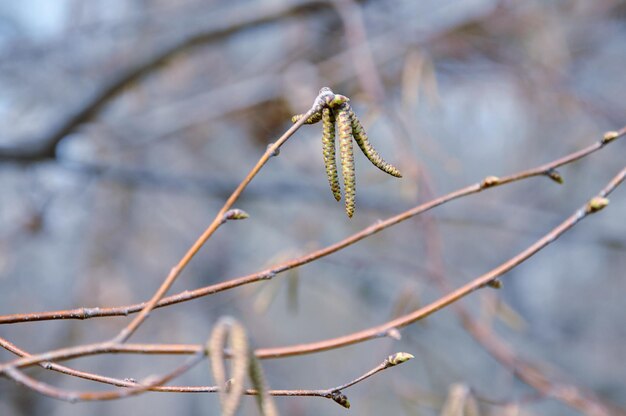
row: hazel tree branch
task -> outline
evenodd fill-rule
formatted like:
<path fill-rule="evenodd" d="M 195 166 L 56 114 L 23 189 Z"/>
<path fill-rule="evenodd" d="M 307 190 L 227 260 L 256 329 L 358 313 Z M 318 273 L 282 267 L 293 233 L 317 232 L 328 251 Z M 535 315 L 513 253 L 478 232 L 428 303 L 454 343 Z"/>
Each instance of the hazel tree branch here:
<path fill-rule="evenodd" d="M 269 279 L 281 273 L 330 255 L 363 239 L 424 212 L 453 200 L 480 192 L 486 189 L 537 176 L 545 176 L 558 182 L 563 181 L 556 169 L 561 166 L 574 162 L 599 150 L 608 144 L 626 136 L 626 125 L 619 130 L 605 133 L 602 139 L 582 149 L 548 163 L 527 170 L 502 177 L 489 176 L 479 183 L 467 186 L 439 197 L 372 225 L 336 243 L 308 254 L 273 266 L 261 271 L 227 281 L 189 291 L 185 291 L 163 298 L 156 303 L 155 308 L 162 307 L 191 300 L 240 286 Z M 5 324 L 58 319 L 88 319 L 97 317 L 118 316 L 124 316 L 141 311 L 146 306 L 146 302 L 136 304 L 114 307 L 83 307 L 74 309 L 44 312 L 5 315 L 0 317 L 0 324 Z M 296 127 L 299 123 L 295 123 L 292 128 Z"/>
<path fill-rule="evenodd" d="M 114 344 L 125 342 L 144 321 L 173 284 L 177 278 L 186 267 L 195 255 L 220 226 L 230 219 L 236 219 L 229 217 L 229 211 L 247 186 L 271 157 L 277 155 L 280 148 L 305 122 L 307 118 L 320 110 L 328 94 L 322 89 L 310 109 L 306 112 L 306 117 L 292 125 L 277 141 L 268 146 L 266 151 L 263 155 L 231 195 L 216 215 L 213 221 L 179 261 L 171 270 L 169 274 L 153 296 L 143 307 L 138 315 L 125 327 L 110 342 Z"/>
<path fill-rule="evenodd" d="M 260 349 L 256 351 L 259 358 L 274 358 L 307 354 L 339 348 L 377 338 L 388 336 L 399 329 L 422 319 L 468 295 L 476 290 L 484 287 L 497 278 L 520 264 L 557 239 L 563 234 L 592 213 L 598 212 L 608 205 L 609 201 L 605 198 L 623 182 L 626 176 L 626 166 L 594 197 L 560 224 L 523 251 L 497 267 L 424 307 L 383 324 L 347 335 L 318 342 L 306 343 L 285 347 Z"/>
<path fill-rule="evenodd" d="M 119 379 L 73 369 L 57 363 L 43 362 L 38 364 L 43 368 L 80 378 L 120 387 L 131 388 L 115 392 L 97 393 L 97 394 L 73 391 L 65 391 L 38 381 L 16 369 L 10 370 L 7 374 L 16 381 L 44 395 L 58 399 L 72 402 L 81 401 L 108 400 L 136 395 L 148 391 L 174 393 L 218 393 L 220 389 L 216 386 L 163 386 L 162 384 L 189 369 L 199 361 L 202 356 L 203 351 L 199 350 L 191 360 L 167 375 L 167 380 L 163 377 L 142 383 L 129 379 Z M 360 376 L 346 383 L 332 388 L 312 390 L 302 389 L 271 389 L 266 392 L 272 396 L 297 396 L 320 397 L 332 399 L 342 406 L 349 408 L 350 404 L 342 391 L 382 371 L 405 362 L 413 358 L 412 354 L 400 352 L 389 356 L 382 363 Z M 0 338 L 0 346 L 24 358 L 31 355 L 5 339 Z M 258 395 L 260 391 L 253 389 L 244 389 L 243 395 Z"/>
<path fill-rule="evenodd" d="M 82 392 L 62 389 L 52 385 L 35 379 L 16 368 L 9 368 L 5 373 L 8 377 L 32 390 L 47 396 L 60 400 L 72 402 L 85 401 L 95 401 L 114 400 L 141 394 L 151 389 L 161 385 L 185 373 L 203 359 L 205 355 L 203 350 L 193 356 L 188 358 L 184 363 L 169 373 L 158 377 L 149 377 L 142 383 L 135 383 L 128 386 L 128 388 L 104 392 L 98 391 L 94 391 Z M 94 375 L 91 379 L 100 378 L 98 381 L 103 381 L 101 376 Z"/>
<path fill-rule="evenodd" d="M 541 369 L 540 365 L 533 364 L 519 357 L 512 348 L 499 338 L 484 324 L 479 322 L 471 317 L 465 308 L 459 308 L 457 312 L 465 329 L 489 354 L 522 381 L 535 389 L 544 397 L 556 399 L 568 406 L 587 415 L 600 416 L 626 416 L 626 410 L 610 403 L 606 403 L 600 399 L 592 392 L 566 381 L 551 380 Z"/>
<path fill-rule="evenodd" d="M 530 246 L 504 263 L 424 307 L 377 326 L 339 337 L 321 341 L 274 348 L 263 348 L 255 350 L 256 357 L 260 359 L 277 358 L 309 354 L 339 348 L 374 339 L 393 335 L 400 329 L 426 317 L 468 295 L 476 290 L 484 287 L 497 278 L 520 264 L 557 239 L 563 234 L 592 213 L 598 212 L 608 205 L 609 201 L 606 197 L 623 182 L 626 175 L 626 166 L 593 198 L 560 224 Z M 163 353 L 170 351 L 167 346 L 163 347 L 151 345 L 144 350 L 121 345 L 93 344 L 89 345 L 62 349 L 15 360 L 0 365 L 0 373 L 5 373 L 9 369 L 30 366 L 45 361 L 65 359 L 96 354 L 106 352 L 136 352 L 147 353 L 159 351 Z M 178 345 L 170 352 L 177 353 L 196 353 L 204 347 L 191 345 Z"/>

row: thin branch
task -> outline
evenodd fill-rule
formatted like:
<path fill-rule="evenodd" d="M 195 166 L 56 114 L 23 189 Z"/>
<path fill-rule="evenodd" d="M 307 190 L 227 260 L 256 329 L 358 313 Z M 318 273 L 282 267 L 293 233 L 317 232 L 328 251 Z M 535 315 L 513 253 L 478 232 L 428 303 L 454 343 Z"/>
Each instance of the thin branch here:
<path fill-rule="evenodd" d="M 408 314 L 374 327 L 336 338 L 317 342 L 301 344 L 285 347 L 260 349 L 256 351 L 259 358 L 274 358 L 306 354 L 339 348 L 377 338 L 387 336 L 390 332 L 411 324 L 426 317 L 468 295 L 474 291 L 483 287 L 495 279 L 517 266 L 554 241 L 590 214 L 603 208 L 604 198 L 620 185 L 626 176 L 626 167 L 615 176 L 597 196 L 589 201 L 582 207 L 560 224 L 526 249 L 497 267 L 426 306 Z"/>
<path fill-rule="evenodd" d="M 592 392 L 568 382 L 554 381 L 547 377 L 541 369 L 544 365 L 531 364 L 517 356 L 513 349 L 502 340 L 486 325 L 473 318 L 462 302 L 458 302 L 451 306 L 465 329 L 493 358 L 499 362 L 520 380 L 536 390 L 543 397 L 549 397 L 560 401 L 565 405 L 589 415 L 600 416 L 617 415 L 626 416 L 626 412 L 612 404 L 604 402 Z M 441 239 L 435 219 L 430 216 L 424 216 L 424 240 L 426 247 L 426 256 L 431 264 L 429 272 L 444 294 L 454 289 L 447 278 L 443 258 Z M 424 190 L 427 194 L 431 193 L 428 177 L 424 177 Z M 557 172 L 553 170 L 551 178 L 561 184 L 563 180 Z"/>
<path fill-rule="evenodd" d="M 169 373 L 159 377 L 150 377 L 143 383 L 136 383 L 128 388 L 105 392 L 95 391 L 84 392 L 61 389 L 47 383 L 39 381 L 27 375 L 15 367 L 7 369 L 5 374 L 17 382 L 33 390 L 50 397 L 61 400 L 70 402 L 85 401 L 96 401 L 113 400 L 138 395 L 163 384 L 181 375 L 186 372 L 202 360 L 205 356 L 204 352 L 200 352 L 189 358 L 181 365 Z"/>
<path fill-rule="evenodd" d="M 106 352 L 126 341 L 143 322 L 154 308 L 194 256 L 217 229 L 229 219 L 228 215 L 231 208 L 246 187 L 270 158 L 278 154 L 280 147 L 295 133 L 323 102 L 323 97 L 321 91 L 310 109 L 306 113 L 304 118 L 295 123 L 275 142 L 268 146 L 266 151 L 256 164 L 231 195 L 220 210 L 212 222 L 181 259 L 171 270 L 167 277 L 150 300 L 143 307 L 140 313 L 111 340 L 103 342 L 67 348 L 66 352 L 71 355 L 75 354 L 79 351 L 84 351 L 89 355 L 97 354 Z M 44 358 L 43 361 L 52 361 L 54 358 Z"/>
<path fill-rule="evenodd" d="M 587 147 L 558 159 L 540 166 L 500 178 L 490 177 L 482 182 L 467 186 L 422 204 L 382 221 L 376 223 L 334 244 L 300 257 L 278 264 L 261 271 L 227 281 L 189 291 L 185 291 L 163 298 L 154 306 L 157 308 L 187 301 L 244 285 L 268 279 L 278 274 L 311 262 L 334 253 L 372 235 L 424 212 L 458 198 L 477 193 L 489 188 L 502 185 L 536 176 L 549 176 L 558 167 L 574 162 L 599 150 L 607 144 L 623 137 L 626 133 L 626 126 L 617 131 L 606 133 L 603 139 Z M 146 302 L 136 304 L 109 308 L 93 307 L 85 307 L 68 310 L 8 315 L 0 316 L 0 324 L 5 324 L 60 319 L 88 319 L 97 317 L 118 316 L 125 316 L 140 311 L 146 306 Z"/>
<path fill-rule="evenodd" d="M 69 391 L 60 389 L 38 381 L 16 369 L 8 370 L 7 375 L 15 380 L 40 393 L 57 399 L 74 402 L 79 401 L 109 400 L 126 397 L 148 391 L 174 393 L 217 393 L 220 389 L 216 386 L 165 386 L 161 385 L 186 371 L 198 362 L 203 356 L 203 350 L 201 349 L 195 352 L 196 356 L 166 376 L 141 384 L 129 379 L 119 379 L 73 369 L 56 363 L 46 362 L 39 363 L 40 367 L 68 375 L 115 386 L 131 388 L 125 390 L 102 393 Z M 328 398 L 336 401 L 341 397 L 340 392 L 384 370 L 407 361 L 414 357 L 410 354 L 404 353 L 397 353 L 388 357 L 379 365 L 351 381 L 332 388 L 311 390 L 301 389 L 293 389 L 269 390 L 268 394 L 275 396 L 303 396 Z M 0 345 L 6 349 L 22 357 L 27 357 L 31 355 L 5 339 L 0 338 Z M 257 395 L 258 391 L 254 389 L 245 389 L 243 395 Z"/>
<path fill-rule="evenodd" d="M 271 348 L 263 348 L 255 350 L 255 355 L 262 359 L 276 358 L 309 354 L 339 348 L 385 336 L 426 317 L 468 295 L 476 290 L 484 287 L 490 282 L 517 266 L 548 245 L 589 215 L 604 208 L 608 202 L 605 197 L 621 184 L 626 176 L 626 167 L 610 181 L 600 193 L 560 224 L 530 246 L 512 258 L 461 287 L 422 308 L 377 326 L 343 336 L 322 341 L 299 344 L 291 346 Z M 105 352 L 121 352 L 123 346 L 106 344 L 93 344 L 89 345 L 62 349 L 15 360 L 0 365 L 0 374 L 11 368 L 17 368 L 29 366 L 44 361 L 49 361 L 89 355 Z M 196 352 L 198 347 L 194 346 L 177 346 L 174 353 L 191 352 Z M 152 347 L 153 351 L 159 347 Z M 163 347 L 161 351 L 167 350 Z"/>
<path fill-rule="evenodd" d="M 305 123 L 306 119 L 316 111 L 316 107 L 322 98 L 320 93 L 315 100 L 312 106 L 308 111 L 305 117 L 297 122 L 292 126 L 275 142 L 268 146 L 267 150 L 234 191 L 217 214 L 212 222 L 176 265 L 171 270 L 169 274 L 162 284 L 150 300 L 145 305 L 137 316 L 124 328 L 120 332 L 111 342 L 114 343 L 122 343 L 128 339 L 143 322 L 167 292 L 180 274 L 199 250 L 221 225 L 225 223 L 227 219 L 225 215 L 232 207 L 246 187 L 268 161 L 272 157 L 278 154 L 280 147 Z"/>

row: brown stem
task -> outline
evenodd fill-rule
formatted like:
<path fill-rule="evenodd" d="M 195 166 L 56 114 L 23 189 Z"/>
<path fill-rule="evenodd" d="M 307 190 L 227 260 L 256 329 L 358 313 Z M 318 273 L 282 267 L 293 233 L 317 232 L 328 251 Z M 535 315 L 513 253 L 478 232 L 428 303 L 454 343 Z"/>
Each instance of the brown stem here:
<path fill-rule="evenodd" d="M 489 282 L 502 275 L 523 262 L 548 245 L 589 215 L 599 210 L 595 206 L 594 202 L 605 197 L 621 184 L 626 176 L 626 167 L 611 180 L 599 194 L 556 227 L 523 251 L 497 267 L 426 306 L 380 325 L 367 329 L 343 336 L 322 341 L 275 348 L 263 348 L 255 350 L 255 355 L 259 358 L 266 359 L 308 354 L 323 351 L 339 348 L 377 338 L 386 336 L 391 332 L 420 320 L 468 295 L 478 289 L 485 287 Z M 123 346 L 106 344 L 91 344 L 91 345 L 62 349 L 15 360 L 0 365 L 0 374 L 10 368 L 25 367 L 41 362 L 89 355 L 105 352 L 112 352 Z M 177 347 L 176 353 L 197 351 L 196 347 L 185 346 L 184 348 Z"/>
<path fill-rule="evenodd" d="M 204 29 L 175 41 L 148 56 L 145 60 L 133 63 L 99 88 L 92 96 L 88 97 L 50 132 L 43 138 L 32 143 L 13 148 L 7 147 L 0 147 L 0 162 L 6 161 L 24 163 L 37 162 L 55 158 L 57 145 L 70 133 L 80 125 L 93 119 L 104 109 L 106 105 L 129 87 L 147 75 L 161 68 L 169 61 L 181 53 L 195 47 L 219 40 L 245 29 L 250 29 L 271 22 L 278 21 L 288 16 L 295 16 L 304 11 L 328 8 L 330 6 L 326 1 L 312 0 L 306 0 L 273 7 L 266 5 L 255 8 L 245 7 L 235 9 L 229 17 L 221 14 L 207 23 Z"/>
<path fill-rule="evenodd" d="M 166 375 L 154 378 L 151 378 L 142 384 L 136 383 L 128 388 L 105 392 L 96 391 L 82 392 L 61 389 L 44 382 L 39 381 L 27 375 L 18 369 L 14 367 L 7 369 L 5 374 L 17 382 L 31 389 L 47 396 L 61 400 L 73 402 L 82 401 L 94 401 L 113 400 L 137 395 L 163 384 L 186 372 L 199 362 L 204 358 L 204 351 L 192 357 L 188 358 L 184 363 Z"/>
<path fill-rule="evenodd" d="M 306 354 L 338 348 L 385 336 L 391 331 L 411 324 L 426 317 L 466 296 L 474 291 L 483 287 L 496 278 L 502 275 L 523 262 L 558 238 L 564 233 L 590 214 L 596 211 L 592 207 L 593 198 L 564 221 L 526 249 L 497 267 L 426 306 L 415 311 L 380 325 L 344 336 L 322 341 L 285 347 L 260 349 L 256 351 L 259 358 L 274 358 Z M 595 198 L 603 198 L 621 184 L 626 175 L 626 168 L 623 168 Z"/>
<path fill-rule="evenodd" d="M 429 201 L 397 215 L 376 223 L 341 241 L 321 249 L 252 274 L 190 291 L 186 291 L 163 298 L 154 307 L 162 307 L 187 301 L 244 285 L 268 279 L 280 273 L 308 263 L 336 252 L 376 233 L 431 209 L 455 199 L 480 192 L 488 188 L 498 186 L 532 177 L 545 175 L 559 167 L 576 161 L 602 148 L 607 144 L 626 135 L 626 126 L 616 132 L 617 136 L 609 141 L 603 139 L 587 147 L 558 159 L 534 168 L 499 178 L 493 177 L 476 184 L 470 185 Z M 0 317 L 0 324 L 4 324 L 59 319 L 87 319 L 96 317 L 117 316 L 124 316 L 141 311 L 146 305 L 146 301 L 138 304 L 107 308 L 96 307 L 35 313 L 5 315 Z"/>
<path fill-rule="evenodd" d="M 119 333 L 111 342 L 114 343 L 124 343 L 144 321 L 170 288 L 180 274 L 199 250 L 213 234 L 227 219 L 225 215 L 232 207 L 243 191 L 256 175 L 272 156 L 276 155 L 281 146 L 294 134 L 315 111 L 315 107 L 321 98 L 317 97 L 313 107 L 307 112 L 305 117 L 294 124 L 275 142 L 269 146 L 264 154 L 231 195 L 217 214 L 212 222 L 181 259 L 176 266 L 173 267 L 165 280 L 150 300 L 143 307 L 138 315 L 124 328 Z"/>
<path fill-rule="evenodd" d="M 38 381 L 25 375 L 15 368 L 6 372 L 10 377 L 32 389 L 50 397 L 68 401 L 79 401 L 110 400 L 139 394 L 146 391 L 176 393 L 217 393 L 220 389 L 216 386 L 165 386 L 161 385 L 195 365 L 203 355 L 203 350 L 199 349 L 192 359 L 166 376 L 153 380 L 148 383 L 140 384 L 132 380 L 107 377 L 92 373 L 80 371 L 56 363 L 44 362 L 38 363 L 41 367 L 72 376 L 115 386 L 130 388 L 124 390 L 102 393 L 65 391 Z M 376 367 L 353 380 L 338 386 L 326 389 L 304 390 L 306 389 L 269 390 L 268 394 L 275 396 L 306 396 L 332 398 L 334 392 L 344 390 L 390 367 L 394 366 L 388 358 Z M 28 357 L 30 354 L 6 340 L 0 338 L 0 345 L 6 349 L 22 357 Z M 257 395 L 258 391 L 251 389 L 245 389 L 243 395 Z"/>

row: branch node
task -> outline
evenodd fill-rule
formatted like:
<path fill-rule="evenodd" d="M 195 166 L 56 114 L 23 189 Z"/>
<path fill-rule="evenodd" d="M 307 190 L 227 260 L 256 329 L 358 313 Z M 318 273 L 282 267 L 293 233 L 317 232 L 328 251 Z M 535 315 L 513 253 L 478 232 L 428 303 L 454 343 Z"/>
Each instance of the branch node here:
<path fill-rule="evenodd" d="M 487 176 L 481 183 L 481 188 L 488 188 L 499 184 L 500 180 L 501 179 L 496 176 Z"/>
<path fill-rule="evenodd" d="M 620 134 L 616 131 L 609 131 L 605 133 L 604 134 L 601 142 L 603 145 L 608 143 L 614 140 L 620 136 Z"/>
<path fill-rule="evenodd" d="M 398 341 L 401 340 L 402 337 L 400 331 L 396 328 L 391 328 L 385 332 L 385 336 L 386 336 L 393 339 Z"/>
<path fill-rule="evenodd" d="M 270 157 L 275 157 L 279 155 L 280 153 L 280 148 L 276 148 L 271 152 Z M 276 143 L 269 143 L 267 146 L 267 150 L 270 151 L 272 147 Z"/>
<path fill-rule="evenodd" d="M 277 274 L 275 271 L 271 270 L 263 273 L 258 277 L 262 280 L 271 280 Z"/>
<path fill-rule="evenodd" d="M 563 184 L 564 180 L 562 176 L 556 169 L 552 168 L 545 172 L 545 175 L 555 182 L 559 184 Z"/>
<path fill-rule="evenodd" d="M 231 209 L 226 212 L 225 212 L 223 217 L 224 221 L 233 220 L 240 220 L 249 218 L 249 214 L 241 209 L 238 209 L 234 208 L 236 209 Z"/>
<path fill-rule="evenodd" d="M 604 197 L 594 197 L 587 203 L 586 207 L 586 211 L 589 213 L 594 213 L 599 211 L 606 207 L 609 203 L 609 199 L 608 199 Z"/>
<path fill-rule="evenodd" d="M 503 284 L 501 280 L 497 278 L 493 278 L 495 279 L 489 281 L 486 285 L 492 288 L 497 289 L 501 289 L 503 286 Z"/>
<path fill-rule="evenodd" d="M 345 408 L 350 408 L 350 403 L 347 397 L 342 392 L 337 390 L 338 391 L 335 391 L 331 392 L 330 397 L 331 399 L 340 405 Z"/>

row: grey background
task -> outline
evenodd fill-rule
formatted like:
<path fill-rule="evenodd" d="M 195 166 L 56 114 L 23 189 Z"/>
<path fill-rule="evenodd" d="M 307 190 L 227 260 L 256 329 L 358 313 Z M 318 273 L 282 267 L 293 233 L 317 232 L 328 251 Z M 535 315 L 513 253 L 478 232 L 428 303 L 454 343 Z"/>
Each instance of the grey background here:
<path fill-rule="evenodd" d="M 384 102 L 376 102 L 356 74 L 365 64 L 351 57 L 341 21 L 332 7 L 314 7 L 182 52 L 113 99 L 99 115 L 61 140 L 56 159 L 24 164 L 0 161 L 0 314 L 133 303 L 149 297 L 269 144 L 288 128 L 290 115 L 305 111 L 324 84 L 350 97 L 376 148 L 406 174 L 400 181 L 383 174 L 357 154 L 357 213 L 350 221 L 327 189 L 319 140 L 321 126 L 302 127 L 252 183 L 236 206 L 250 213 L 251 219 L 226 224 L 204 247 L 172 289 L 177 292 L 233 278 L 332 243 L 426 199 L 425 177 L 437 196 L 477 181 L 488 175 L 503 175 L 544 163 L 585 146 L 626 122 L 626 3 L 619 1 L 366 1 L 361 7 L 375 64 L 384 84 Z M 0 146 L 15 148 L 41 140 L 108 80 L 184 36 L 272 8 L 290 7 L 289 1 L 30 1 L 0 3 Z M 626 197 L 618 188 L 607 210 L 589 219 L 503 278 L 503 290 L 477 292 L 462 302 L 520 354 L 551 374 L 592 390 L 605 399 L 626 407 L 626 329 L 623 301 L 626 285 Z M 338 253 L 268 281 L 156 311 L 132 339 L 136 342 L 204 343 L 218 317 L 232 314 L 243 322 L 256 346 L 278 346 L 325 339 L 376 325 L 437 298 L 423 220 L 413 218 Z M 477 395 L 484 414 L 500 414 L 517 407 L 520 415 L 578 414 L 556 401 L 540 398 L 497 363 L 465 331 L 448 308 L 402 331 L 402 341 L 383 339 L 314 355 L 263 362 L 270 385 L 276 388 L 323 388 L 339 385 L 374 367 L 393 351 L 411 351 L 417 358 L 346 390 L 354 415 L 438 414 L 452 383 L 465 383 Z M 447 277 L 457 287 L 515 255 L 572 213 L 624 166 L 624 140 L 563 169 L 564 186 L 539 177 L 458 200 L 433 211 Z M 113 402 L 68 404 L 43 397 L 4 379 L 0 380 L 0 415 L 218 414 L 217 395 L 153 393 Z M 1 326 L 0 335 L 33 352 L 103 340 L 119 331 L 127 317 Z M 181 357 L 112 355 L 70 361 L 71 366 L 112 376 L 141 378 L 173 368 Z M 347 412 L 329 400 L 309 398 L 277 398 L 282 413 L 292 415 L 338 415 Z M 28 373 L 60 387 L 86 390 L 110 388 L 34 369 Z M 175 383 L 193 385 L 212 384 L 204 363 Z M 256 414 L 253 400 L 246 399 L 241 414 Z M 289 297 L 288 281 L 297 282 L 297 298 Z M 3 362 L 13 356 L 2 350 Z"/>

